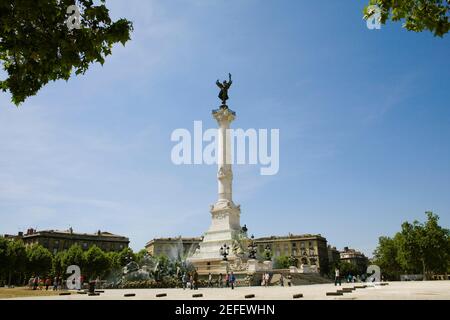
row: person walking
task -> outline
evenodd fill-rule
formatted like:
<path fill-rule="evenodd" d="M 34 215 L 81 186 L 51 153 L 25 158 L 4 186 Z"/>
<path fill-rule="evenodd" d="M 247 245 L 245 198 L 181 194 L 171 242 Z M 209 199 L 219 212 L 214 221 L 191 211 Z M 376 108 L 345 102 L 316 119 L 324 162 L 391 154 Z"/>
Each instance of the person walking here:
<path fill-rule="evenodd" d="M 234 287 L 236 279 L 234 274 L 232 271 L 229 277 L 229 282 L 231 286 L 231 289 L 234 290 Z"/>
<path fill-rule="evenodd" d="M 340 287 L 341 285 L 340 272 L 339 268 L 336 267 L 335 270 L 335 285 L 336 287 L 338 282 Z"/>
<path fill-rule="evenodd" d="M 218 283 L 218 287 L 221 288 L 223 287 L 223 275 L 221 272 L 219 275 Z"/>
<path fill-rule="evenodd" d="M 191 290 L 195 289 L 193 287 L 193 273 L 190 273 L 189 280 L 189 284 L 190 284 L 189 286 Z"/>
<path fill-rule="evenodd" d="M 182 275 L 181 279 L 183 290 L 185 290 L 187 286 L 187 276 L 185 272 Z"/>
<path fill-rule="evenodd" d="M 45 287 L 46 289 L 44 290 L 48 291 L 49 286 L 51 285 L 51 281 L 50 277 L 47 277 L 45 280 Z"/>
<path fill-rule="evenodd" d="M 269 285 L 270 276 L 268 272 L 265 273 L 264 283 L 265 281 L 265 286 L 268 287 Z"/>
<path fill-rule="evenodd" d="M 210 288 L 212 287 L 212 275 L 213 274 L 209 273 L 208 278 L 208 286 L 207 284 L 208 288 Z"/>
<path fill-rule="evenodd" d="M 284 285 L 284 279 L 283 274 L 280 274 L 280 286 L 283 287 Z"/>
<path fill-rule="evenodd" d="M 229 285 L 229 273 L 227 273 L 225 279 L 225 285 L 228 289 Z"/>
<path fill-rule="evenodd" d="M 288 279 L 287 284 L 288 282 L 288 287 L 291 287 L 292 283 L 292 276 L 289 274 L 287 278 Z"/>
<path fill-rule="evenodd" d="M 38 276 L 35 276 L 33 279 L 33 290 L 37 290 L 39 279 L 38 281 Z"/>
<path fill-rule="evenodd" d="M 53 291 L 56 291 L 58 286 L 58 278 L 56 275 L 53 279 Z"/>
<path fill-rule="evenodd" d="M 198 274 L 196 270 L 194 272 L 193 278 L 193 282 L 194 290 L 198 290 Z"/>

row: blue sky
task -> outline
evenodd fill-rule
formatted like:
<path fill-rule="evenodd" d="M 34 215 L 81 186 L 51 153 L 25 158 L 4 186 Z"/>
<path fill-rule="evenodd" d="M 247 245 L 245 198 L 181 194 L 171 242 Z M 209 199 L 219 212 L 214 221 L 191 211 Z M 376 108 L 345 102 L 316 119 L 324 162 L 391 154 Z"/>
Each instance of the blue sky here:
<path fill-rule="evenodd" d="M 258 166 L 234 166 L 234 200 L 242 206 L 241 220 L 255 236 L 320 233 L 339 249 L 347 245 L 371 254 L 380 235 L 393 235 L 404 220 L 425 219 L 424 211 L 431 210 L 440 215 L 442 226 L 450 226 L 450 89 L 450 45 L 449 38 L 436 38 L 431 34 L 406 32 L 399 23 L 390 23 L 379 30 L 368 30 L 362 18 L 363 1 L 162 0 L 134 1 L 109 1 L 112 16 L 132 19 L 135 29 L 131 41 L 124 47 L 116 46 L 104 66 L 95 65 L 83 76 L 50 84 L 18 108 L 12 105 L 8 94 L 0 94 L 0 233 L 12 233 L 32 227 L 40 229 L 66 229 L 70 226 L 81 232 L 94 232 L 99 229 L 130 236 L 132 248 L 139 250 L 150 238 L 166 236 L 198 236 L 208 229 L 210 220 L 209 207 L 216 199 L 215 165 L 175 166 L 170 160 L 172 130 L 179 128 L 193 129 L 193 120 L 202 120 L 205 127 L 216 126 L 209 112 L 219 105 L 215 80 L 233 73 L 234 81 L 228 105 L 237 112 L 236 128 L 280 128 L 280 172 L 274 176 L 260 176 Z"/>

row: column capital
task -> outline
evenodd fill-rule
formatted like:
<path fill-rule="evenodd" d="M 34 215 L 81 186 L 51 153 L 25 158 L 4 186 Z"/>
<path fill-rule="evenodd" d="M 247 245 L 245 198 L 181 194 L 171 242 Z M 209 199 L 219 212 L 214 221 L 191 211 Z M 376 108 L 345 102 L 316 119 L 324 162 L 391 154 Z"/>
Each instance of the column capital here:
<path fill-rule="evenodd" d="M 212 111 L 213 116 L 217 121 L 219 124 L 224 123 L 230 123 L 235 120 L 236 116 L 236 113 L 230 109 L 225 105 L 224 105 L 217 109 Z"/>

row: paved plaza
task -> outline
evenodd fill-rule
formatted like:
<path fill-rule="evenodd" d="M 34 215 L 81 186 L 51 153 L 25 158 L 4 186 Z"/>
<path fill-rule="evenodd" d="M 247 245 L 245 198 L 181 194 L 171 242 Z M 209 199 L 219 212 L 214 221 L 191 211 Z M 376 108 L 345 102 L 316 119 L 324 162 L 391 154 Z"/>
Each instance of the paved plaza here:
<path fill-rule="evenodd" d="M 90 296 L 73 292 L 69 295 L 61 296 L 44 296 L 17 298 L 15 299 L 64 300 L 137 300 L 232 300 L 244 300 L 246 295 L 254 294 L 256 296 L 252 300 L 294 300 L 293 296 L 297 294 L 303 294 L 302 300 L 396 300 L 403 299 L 414 300 L 418 299 L 423 300 L 450 300 L 450 281 L 420 281 L 418 282 L 390 282 L 389 285 L 356 289 L 349 293 L 345 293 L 341 296 L 327 296 L 326 292 L 336 292 L 336 290 L 343 288 L 350 288 L 362 285 L 361 283 L 351 284 L 344 284 L 340 287 L 333 284 L 322 284 L 287 287 L 239 287 L 232 290 L 229 288 L 202 288 L 198 290 L 168 289 L 122 289 L 106 290 L 98 296 Z M 192 297 L 193 294 L 202 294 L 204 297 L 196 298 Z M 131 293 L 136 295 L 128 298 L 123 295 Z M 167 294 L 167 296 L 161 297 L 156 297 L 157 294 Z"/>

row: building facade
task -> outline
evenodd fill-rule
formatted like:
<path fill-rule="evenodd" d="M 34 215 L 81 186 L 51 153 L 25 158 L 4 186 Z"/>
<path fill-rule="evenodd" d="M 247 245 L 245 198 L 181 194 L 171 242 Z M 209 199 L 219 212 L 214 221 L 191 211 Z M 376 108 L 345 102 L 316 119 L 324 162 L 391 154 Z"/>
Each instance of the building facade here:
<path fill-rule="evenodd" d="M 255 243 L 257 246 L 258 253 L 262 256 L 266 247 L 269 246 L 270 249 L 274 257 L 285 256 L 293 256 L 297 259 L 298 267 L 302 265 L 318 266 L 320 273 L 326 273 L 328 270 L 329 262 L 327 244 L 327 239 L 319 235 L 310 235 L 312 234 L 296 235 L 290 234 L 286 236 L 274 236 L 255 239 Z"/>
<path fill-rule="evenodd" d="M 201 237 L 188 238 L 184 238 L 180 237 L 168 238 L 160 238 L 154 239 L 148 242 L 145 246 L 145 248 L 149 255 L 154 256 L 166 255 L 166 256 L 175 258 L 182 257 L 186 257 L 192 255 L 199 246 L 202 239 Z"/>
<path fill-rule="evenodd" d="M 337 247 L 333 247 L 329 245 L 328 246 L 327 248 L 328 252 L 328 259 L 330 264 L 337 265 L 340 261 L 340 253 L 338 249 L 335 248 Z"/>
<path fill-rule="evenodd" d="M 63 231 L 53 230 L 45 230 L 39 231 L 29 228 L 26 233 L 20 232 L 16 235 L 5 235 L 5 238 L 22 240 L 26 246 L 37 244 L 40 244 L 54 254 L 68 249 L 73 245 L 79 245 L 84 250 L 88 250 L 91 246 L 95 245 L 106 252 L 115 251 L 121 251 L 129 246 L 129 239 L 123 236 L 117 235 L 107 232 L 97 231 L 99 232 L 91 234 L 85 233 L 75 233 L 72 228 Z"/>
<path fill-rule="evenodd" d="M 354 249 L 351 249 L 347 247 L 344 247 L 344 250 L 340 252 L 340 261 L 349 263 L 357 267 L 357 268 L 361 273 L 365 271 L 368 265 L 369 259 L 362 253 Z"/>

